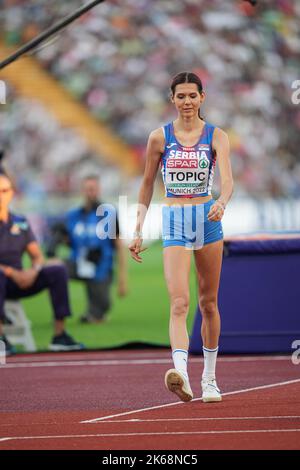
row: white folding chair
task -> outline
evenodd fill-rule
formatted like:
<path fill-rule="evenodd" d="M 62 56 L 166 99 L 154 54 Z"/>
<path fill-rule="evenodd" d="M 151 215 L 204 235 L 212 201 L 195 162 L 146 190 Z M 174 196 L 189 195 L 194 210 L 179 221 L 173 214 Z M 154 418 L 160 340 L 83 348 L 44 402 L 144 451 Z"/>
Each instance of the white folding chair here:
<path fill-rule="evenodd" d="M 31 322 L 27 318 L 23 308 L 19 301 L 14 301 L 10 300 L 5 302 L 4 307 L 5 314 L 9 320 L 10 319 L 13 324 L 11 325 L 4 325 L 4 333 L 7 337 L 10 343 L 14 345 L 18 344 L 23 346 L 26 351 L 35 352 L 36 350 L 36 345 L 32 334 L 31 327 Z"/>

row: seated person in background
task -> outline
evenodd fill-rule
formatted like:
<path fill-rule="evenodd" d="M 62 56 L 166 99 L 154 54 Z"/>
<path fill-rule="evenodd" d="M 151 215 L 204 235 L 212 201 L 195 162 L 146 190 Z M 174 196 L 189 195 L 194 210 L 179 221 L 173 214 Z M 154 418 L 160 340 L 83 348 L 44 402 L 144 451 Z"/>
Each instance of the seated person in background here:
<path fill-rule="evenodd" d="M 127 252 L 119 237 L 119 225 L 115 209 L 109 209 L 109 216 L 116 221 L 116 234 L 116 238 L 107 237 L 102 239 L 97 234 L 97 226 L 104 217 L 96 214 L 97 209 L 102 203 L 99 198 L 100 192 L 99 178 L 95 175 L 91 175 L 84 178 L 82 182 L 83 205 L 70 211 L 67 215 L 66 221 L 53 227 L 52 232 L 53 245 L 47 254 L 54 256 L 56 245 L 64 241 L 71 247 L 71 258 L 65 261 L 70 278 L 84 281 L 88 300 L 87 312 L 81 318 L 81 323 L 99 323 L 103 322 L 111 305 L 110 296 L 110 290 L 113 278 L 113 268 L 115 253 L 118 260 L 118 296 L 125 296 L 127 292 L 127 281 L 126 262 Z"/>
<path fill-rule="evenodd" d="M 0 167 L 0 340 L 5 342 L 7 355 L 15 351 L 3 333 L 4 305 L 6 299 L 14 300 L 34 295 L 45 289 L 49 289 L 55 320 L 54 326 L 55 332 L 49 349 L 53 351 L 67 351 L 83 349 L 83 345 L 76 342 L 65 330 L 65 318 L 71 315 L 69 302 L 67 273 L 64 265 L 59 262 L 46 264 L 39 246 L 27 220 L 24 216 L 17 215 L 9 211 L 9 206 L 14 194 L 12 179 Z M 28 253 L 33 263 L 30 269 L 22 269 L 22 257 L 24 252 Z"/>

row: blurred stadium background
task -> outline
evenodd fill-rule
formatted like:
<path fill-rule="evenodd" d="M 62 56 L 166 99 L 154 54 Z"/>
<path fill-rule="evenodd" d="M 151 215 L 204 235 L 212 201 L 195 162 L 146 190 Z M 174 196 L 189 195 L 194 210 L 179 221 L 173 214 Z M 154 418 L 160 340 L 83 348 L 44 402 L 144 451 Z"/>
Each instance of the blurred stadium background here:
<path fill-rule="evenodd" d="M 16 178 L 18 191 L 14 206 L 16 211 L 28 214 L 39 239 L 43 244 L 49 217 L 60 215 L 79 201 L 79 182 L 81 177 L 94 171 L 100 173 L 104 200 L 117 204 L 119 195 L 127 195 L 129 202 L 136 202 L 144 164 L 146 142 L 150 131 L 175 117 L 173 106 L 169 100 L 169 85 L 172 77 L 180 71 L 191 70 L 199 74 L 203 81 L 207 97 L 202 116 L 227 131 L 230 138 L 235 191 L 224 220 L 225 236 L 258 231 L 297 231 L 300 226 L 300 106 L 292 102 L 292 84 L 299 78 L 300 36 L 300 2 L 296 0 L 265 0 L 255 8 L 246 2 L 215 0 L 109 0 L 86 14 L 32 54 L 1 71 L 0 78 L 6 85 L 6 104 L 0 105 L 0 146 L 6 150 L 8 166 Z M 90 347 L 107 347 L 137 341 L 168 345 L 168 300 L 163 276 L 160 241 L 144 254 L 144 264 L 139 266 L 129 263 L 129 296 L 119 300 L 115 294 L 109 323 L 96 327 L 79 325 L 78 318 L 84 308 L 83 291 L 79 283 L 71 282 L 71 299 L 74 313 L 70 331 Z M 1 0 L 0 5 L 0 59 L 4 58 L 17 48 L 86 2 L 49 0 Z M 51 327 L 51 314 L 47 296 L 43 294 L 23 302 L 31 321 L 38 348 L 46 349 Z M 197 301 L 194 282 L 191 278 L 192 300 L 189 322 L 191 328 Z M 164 193 L 159 174 L 153 201 L 159 202 Z M 131 221 L 121 220 L 121 229 L 125 233 Z M 215 182 L 215 194 L 219 193 L 218 175 Z"/>

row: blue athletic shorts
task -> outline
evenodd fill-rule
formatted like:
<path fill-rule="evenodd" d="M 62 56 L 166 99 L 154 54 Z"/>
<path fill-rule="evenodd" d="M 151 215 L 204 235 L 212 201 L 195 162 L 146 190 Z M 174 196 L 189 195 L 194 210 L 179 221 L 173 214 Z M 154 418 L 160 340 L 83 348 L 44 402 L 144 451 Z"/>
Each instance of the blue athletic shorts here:
<path fill-rule="evenodd" d="M 223 239 L 223 231 L 221 221 L 209 221 L 207 217 L 211 206 L 216 201 L 212 199 L 205 203 L 196 205 L 188 204 L 183 206 L 175 205 L 170 206 L 164 205 L 162 209 L 162 233 L 163 247 L 174 246 L 184 246 L 191 249 L 198 249 L 207 244 Z"/>

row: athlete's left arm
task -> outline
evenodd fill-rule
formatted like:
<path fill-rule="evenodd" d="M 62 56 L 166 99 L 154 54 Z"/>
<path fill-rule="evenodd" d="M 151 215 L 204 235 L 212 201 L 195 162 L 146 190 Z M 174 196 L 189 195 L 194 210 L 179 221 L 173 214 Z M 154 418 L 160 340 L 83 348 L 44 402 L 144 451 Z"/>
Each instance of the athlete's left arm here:
<path fill-rule="evenodd" d="M 216 153 L 217 161 L 219 166 L 221 181 L 221 193 L 218 199 L 225 207 L 230 199 L 232 195 L 233 191 L 233 179 L 230 158 L 230 146 L 228 137 L 227 133 L 220 129 L 216 128 L 213 135 L 213 141 L 212 143 L 213 149 Z"/>
<path fill-rule="evenodd" d="M 128 290 L 127 267 L 127 247 L 125 247 L 122 241 L 119 236 L 114 240 L 117 253 L 117 259 L 118 267 L 117 271 L 118 283 L 118 294 L 121 298 L 122 297 L 126 295 Z"/>

